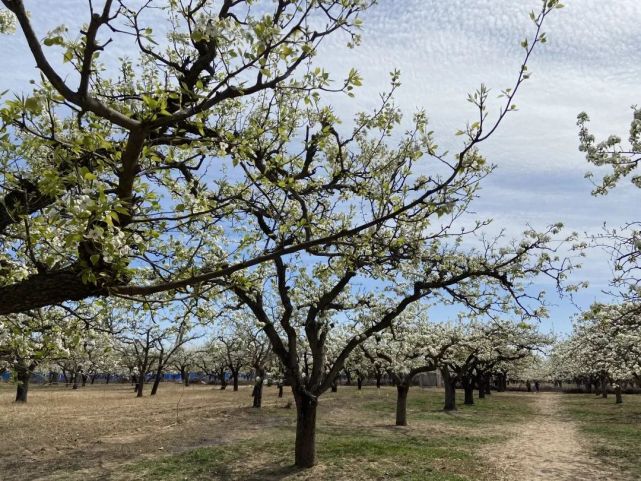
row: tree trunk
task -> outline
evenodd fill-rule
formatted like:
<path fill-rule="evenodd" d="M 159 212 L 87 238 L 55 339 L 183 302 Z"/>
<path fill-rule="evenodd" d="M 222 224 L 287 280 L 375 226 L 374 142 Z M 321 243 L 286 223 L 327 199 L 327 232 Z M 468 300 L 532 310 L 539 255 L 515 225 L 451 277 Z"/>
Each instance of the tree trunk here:
<path fill-rule="evenodd" d="M 482 375 L 477 377 L 478 389 L 478 395 L 479 399 L 484 399 L 485 397 L 486 392 L 484 384 L 484 378 Z"/>
<path fill-rule="evenodd" d="M 380 389 L 381 385 L 381 381 L 382 375 L 379 371 L 377 371 L 375 376 L 376 378 L 376 385 L 377 389 Z"/>
<path fill-rule="evenodd" d="M 183 381 L 184 386 L 187 387 L 189 386 L 189 373 L 186 369 L 182 368 L 181 367 L 180 374 L 181 372 L 181 377 Z"/>
<path fill-rule="evenodd" d="M 397 386 L 397 393 L 396 416 L 396 426 L 407 426 L 407 400 L 409 388 L 409 384 L 402 384 Z"/>
<path fill-rule="evenodd" d="M 620 385 L 618 383 L 616 387 L 615 386 L 616 404 L 620 404 L 623 402 L 622 395 L 622 390 Z"/>
<path fill-rule="evenodd" d="M 331 392 L 336 393 L 337 391 L 338 384 L 337 384 L 336 380 L 331 383 Z"/>
<path fill-rule="evenodd" d="M 455 398 L 456 394 L 455 385 L 455 379 L 452 379 L 449 372 L 450 371 L 446 368 L 441 369 L 445 390 L 445 395 L 444 410 L 449 411 L 456 410 L 456 405 Z"/>
<path fill-rule="evenodd" d="M 84 387 L 86 386 L 87 376 L 86 374 L 82 373 L 81 376 L 82 382 L 81 386 Z"/>
<path fill-rule="evenodd" d="M 474 395 L 473 397 L 474 389 L 474 385 L 472 380 L 468 378 L 463 379 L 464 391 L 464 404 L 467 405 L 473 405 L 474 403 Z"/>
<path fill-rule="evenodd" d="M 150 395 L 153 396 L 157 393 L 162 376 L 162 366 L 160 366 L 157 370 L 154 379 L 154 381 Z"/>
<path fill-rule="evenodd" d="M 361 377 L 358 377 L 357 380 L 357 387 L 359 391 L 362 389 L 362 385 L 363 381 Z"/>
<path fill-rule="evenodd" d="M 31 371 L 27 368 L 18 368 L 16 372 L 17 386 L 15 403 L 25 403 L 27 402 L 29 383 L 31 375 Z"/>
<path fill-rule="evenodd" d="M 97 376 L 97 374 L 92 374 L 91 377 L 90 384 L 93 385 Z"/>
<path fill-rule="evenodd" d="M 281 398 L 283 397 L 283 385 L 281 382 L 278 386 L 278 397 Z"/>
<path fill-rule="evenodd" d="M 111 375 L 109 372 L 106 376 L 106 384 L 109 384 L 111 376 Z"/>
<path fill-rule="evenodd" d="M 75 372 L 73 375 L 73 384 L 72 389 L 78 389 L 79 385 L 79 378 L 80 374 L 79 372 Z"/>
<path fill-rule="evenodd" d="M 138 381 L 136 385 L 136 397 L 142 397 L 143 395 L 143 390 L 145 377 L 145 373 L 143 372 L 142 371 L 138 377 Z"/>
<path fill-rule="evenodd" d="M 307 394 L 295 390 L 294 394 L 297 410 L 297 419 L 295 449 L 295 466 L 302 468 L 310 468 L 316 464 L 315 454 L 315 432 L 316 422 L 317 400 Z"/>
<path fill-rule="evenodd" d="M 239 387 L 239 374 L 238 372 L 234 372 L 232 373 L 233 379 L 233 391 L 238 391 Z"/>
<path fill-rule="evenodd" d="M 602 398 L 607 398 L 608 395 L 607 390 L 607 381 L 604 376 L 601 382 L 602 392 Z"/>

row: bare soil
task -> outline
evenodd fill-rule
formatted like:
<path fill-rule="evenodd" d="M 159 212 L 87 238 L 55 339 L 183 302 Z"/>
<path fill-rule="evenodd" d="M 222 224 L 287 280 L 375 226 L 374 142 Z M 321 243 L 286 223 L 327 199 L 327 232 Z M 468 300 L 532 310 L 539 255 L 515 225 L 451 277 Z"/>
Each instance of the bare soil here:
<path fill-rule="evenodd" d="M 537 413 L 531 420 L 520 425 L 511 425 L 508 441 L 485 447 L 485 454 L 497 468 L 497 479 L 503 481 L 532 481 L 536 480 L 573 481 L 585 480 L 598 481 L 624 480 L 629 479 L 613 467 L 603 463 L 590 452 L 588 441 L 582 438 L 574 421 L 562 412 L 560 405 L 563 394 L 553 393 L 537 393 L 535 404 Z"/>

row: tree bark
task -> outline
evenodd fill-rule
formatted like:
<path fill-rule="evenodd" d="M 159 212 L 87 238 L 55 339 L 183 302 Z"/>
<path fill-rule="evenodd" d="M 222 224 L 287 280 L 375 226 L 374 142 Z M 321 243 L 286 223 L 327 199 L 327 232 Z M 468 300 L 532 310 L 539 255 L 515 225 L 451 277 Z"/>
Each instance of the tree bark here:
<path fill-rule="evenodd" d="M 464 391 L 464 405 L 474 405 L 474 395 L 473 397 L 474 390 L 474 386 L 473 381 L 469 378 L 463 379 Z"/>
<path fill-rule="evenodd" d="M 358 377 L 357 380 L 357 387 L 359 391 L 362 389 L 362 385 L 363 381 L 361 377 Z"/>
<path fill-rule="evenodd" d="M 162 376 L 162 367 L 159 367 L 156 372 L 154 379 L 154 381 L 150 395 L 153 396 L 157 393 Z"/>
<path fill-rule="evenodd" d="M 336 393 L 338 385 L 336 381 L 333 381 L 331 385 L 331 392 Z"/>
<path fill-rule="evenodd" d="M 282 383 L 278 385 L 278 397 L 281 398 L 283 397 L 283 385 Z"/>
<path fill-rule="evenodd" d="M 18 283 L 0 287 L 0 316 L 13 313 L 22 312 L 68 301 L 79 301 L 88 297 L 108 295 L 109 291 L 106 285 L 99 285 L 81 282 L 81 268 L 75 265 L 65 269 L 33 274 L 23 281 Z"/>
<path fill-rule="evenodd" d="M 456 380 L 451 378 L 448 368 L 444 368 L 441 370 L 445 389 L 445 395 L 444 410 L 449 411 L 456 410 L 456 404 L 455 400 L 456 394 L 456 390 L 455 386 Z"/>
<path fill-rule="evenodd" d="M 604 378 L 601 380 L 602 394 L 602 398 L 607 398 L 608 395 L 607 390 L 607 381 L 604 376 Z"/>
<path fill-rule="evenodd" d="M 301 391 L 294 390 L 294 394 L 297 410 L 297 419 L 295 449 L 295 466 L 302 468 L 310 468 L 316 464 L 315 449 L 315 432 L 316 422 L 317 400 Z"/>
<path fill-rule="evenodd" d="M 183 381 L 183 383 L 185 387 L 189 387 L 189 371 L 183 368 L 182 367 L 180 371 L 181 373 L 181 377 Z"/>
<path fill-rule="evenodd" d="M 622 390 L 620 385 L 618 383 L 615 389 L 616 400 L 616 404 L 620 404 L 623 402 L 622 395 Z"/>
<path fill-rule="evenodd" d="M 381 385 L 381 381 L 382 375 L 379 371 L 377 371 L 375 376 L 376 378 L 376 385 L 377 389 L 380 389 Z"/>
<path fill-rule="evenodd" d="M 141 372 L 138 377 L 138 381 L 136 385 L 136 397 L 142 397 L 143 395 L 143 390 L 145 377 L 145 373 Z"/>
<path fill-rule="evenodd" d="M 29 384 L 32 372 L 27 368 L 18 368 L 16 371 L 17 386 L 15 402 L 18 403 L 26 403 L 28 395 Z"/>
<path fill-rule="evenodd" d="M 233 379 L 233 391 L 238 391 L 239 387 L 239 374 L 238 372 L 234 372 L 232 373 Z"/>
<path fill-rule="evenodd" d="M 225 374 L 225 369 L 223 368 L 219 370 L 218 369 L 218 374 L 217 374 L 220 380 L 221 384 L 220 390 L 225 390 L 227 385 L 227 382 Z"/>
<path fill-rule="evenodd" d="M 409 384 L 401 384 L 397 386 L 397 393 L 396 416 L 396 426 L 407 426 L 407 400 L 409 388 Z"/>

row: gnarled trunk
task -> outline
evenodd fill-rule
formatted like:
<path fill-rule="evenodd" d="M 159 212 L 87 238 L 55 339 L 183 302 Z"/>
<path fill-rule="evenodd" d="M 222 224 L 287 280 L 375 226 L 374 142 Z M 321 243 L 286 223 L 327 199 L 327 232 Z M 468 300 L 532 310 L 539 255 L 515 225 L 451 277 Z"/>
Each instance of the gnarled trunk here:
<path fill-rule="evenodd" d="M 401 384 L 397 386 L 397 393 L 396 416 L 396 426 L 407 426 L 407 400 L 409 388 L 409 384 Z"/>
<path fill-rule="evenodd" d="M 316 465 L 315 448 L 315 433 L 316 421 L 317 401 L 318 400 L 299 390 L 294 389 L 294 394 L 297 411 L 297 418 L 295 448 L 295 466 L 302 468 L 308 468 Z"/>

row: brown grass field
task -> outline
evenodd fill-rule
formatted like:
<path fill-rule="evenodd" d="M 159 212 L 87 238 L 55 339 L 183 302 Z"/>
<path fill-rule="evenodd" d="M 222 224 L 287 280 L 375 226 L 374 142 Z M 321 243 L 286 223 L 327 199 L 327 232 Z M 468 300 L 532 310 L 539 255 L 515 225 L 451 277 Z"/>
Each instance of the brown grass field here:
<path fill-rule="evenodd" d="M 296 472 L 290 468 L 293 446 L 295 409 L 286 407 L 293 401 L 288 393 L 278 400 L 275 388 L 265 388 L 264 406 L 261 410 L 251 409 L 250 388 L 241 386 L 238 392 L 197 385 L 188 387 L 167 383 L 162 385 L 157 396 L 137 399 L 129 385 L 91 386 L 74 391 L 63 386 L 32 387 L 27 406 L 12 403 L 14 393 L 11 384 L 0 387 L 0 452 L 12 454 L 2 456 L 0 463 L 0 480 L 22 479 L 82 480 L 97 479 L 320 479 L 333 479 L 329 473 L 334 464 L 341 464 L 334 479 L 387 479 L 398 474 L 403 479 L 423 479 L 427 472 L 439 475 L 433 479 L 467 479 L 467 475 L 481 476 L 483 470 L 473 456 L 475 442 L 500 436 L 499 429 L 484 432 L 481 438 L 476 432 L 480 414 L 489 415 L 481 406 L 449 416 L 440 411 L 441 393 L 412 389 L 408 428 L 394 428 L 394 388 L 368 388 L 359 393 L 354 387 L 342 386 L 337 394 L 327 393 L 321 400 L 318 431 L 319 465 L 310 472 Z M 421 448 L 397 453 L 409 441 Z"/>
<path fill-rule="evenodd" d="M 118 480 L 350 480 L 452 481 L 457 480 L 530 479 L 520 475 L 520 459 L 491 459 L 501 446 L 510 446 L 521 434 L 523 423 L 537 424 L 537 402 L 536 395 L 521 393 L 496 393 L 472 406 L 460 406 L 456 413 L 442 413 L 442 392 L 430 389 L 411 388 L 408 409 L 409 427 L 394 427 L 395 389 L 366 387 L 360 392 L 351 386 L 340 386 L 338 393 L 327 393 L 321 398 L 317 436 L 318 466 L 301 472 L 292 467 L 295 414 L 290 393 L 278 400 L 275 387 L 265 388 L 264 407 L 259 410 L 251 408 L 250 387 L 241 386 L 238 392 L 220 390 L 215 386 L 196 385 L 185 388 L 178 384 L 164 383 L 156 396 L 136 399 L 130 385 L 90 386 L 74 391 L 63 386 L 32 386 L 27 406 L 13 404 L 14 390 L 11 384 L 0 385 L 0 480 Z M 573 422 L 567 415 L 563 422 Z"/>

